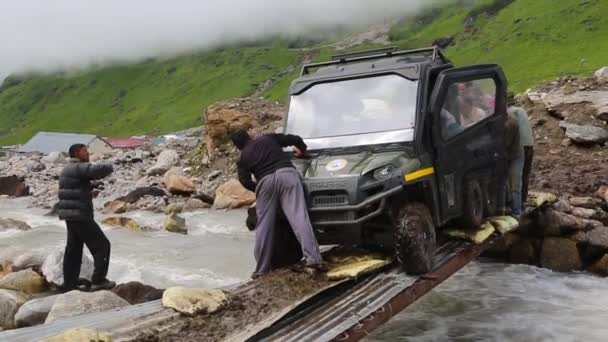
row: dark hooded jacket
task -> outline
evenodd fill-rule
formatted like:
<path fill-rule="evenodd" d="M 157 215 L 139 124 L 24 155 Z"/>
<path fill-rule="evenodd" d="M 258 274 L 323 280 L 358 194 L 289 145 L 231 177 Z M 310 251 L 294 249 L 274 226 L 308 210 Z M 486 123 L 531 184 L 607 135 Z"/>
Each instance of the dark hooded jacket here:
<path fill-rule="evenodd" d="M 76 159 L 70 159 L 68 163 L 61 173 L 59 181 L 59 201 L 56 206 L 57 212 L 61 220 L 80 221 L 92 220 L 94 216 L 93 200 L 92 191 L 94 187 L 91 183 L 92 180 L 101 179 L 110 175 L 113 171 L 112 165 L 94 165 L 87 162 L 82 162 Z"/>

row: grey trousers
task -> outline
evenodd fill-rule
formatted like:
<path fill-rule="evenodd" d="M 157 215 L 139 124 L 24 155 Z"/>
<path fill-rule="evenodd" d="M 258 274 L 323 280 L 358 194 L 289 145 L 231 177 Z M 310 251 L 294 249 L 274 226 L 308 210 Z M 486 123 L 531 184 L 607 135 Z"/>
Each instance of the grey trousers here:
<path fill-rule="evenodd" d="M 256 190 L 257 201 L 256 208 L 258 220 L 256 228 L 256 240 L 254 252 L 257 264 L 254 275 L 259 275 L 271 271 L 273 266 L 272 260 L 273 248 L 282 248 L 276 244 L 274 231 L 279 207 L 281 208 L 286 216 L 301 247 L 306 264 L 313 265 L 321 263 L 322 259 L 318 243 L 314 234 L 308 213 L 302 183 L 298 172 L 292 168 L 283 168 L 261 179 L 257 185 Z"/>

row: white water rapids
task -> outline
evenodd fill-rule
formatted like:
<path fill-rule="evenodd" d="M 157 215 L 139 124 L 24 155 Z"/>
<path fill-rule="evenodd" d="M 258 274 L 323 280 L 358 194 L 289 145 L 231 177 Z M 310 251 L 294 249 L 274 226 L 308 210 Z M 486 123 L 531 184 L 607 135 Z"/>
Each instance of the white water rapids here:
<path fill-rule="evenodd" d="M 530 266 L 512 265 L 483 261 L 473 262 L 366 339 L 373 342 L 388 341 L 607 341 L 608 336 L 608 280 L 584 273 L 562 274 Z M 253 235 L 244 227 L 245 211 L 204 211 L 184 214 L 189 227 L 189 235 L 185 236 L 161 231 L 142 234 L 119 228 L 103 227 L 112 244 L 112 253 L 109 277 L 117 282 L 138 281 L 158 287 L 181 286 L 222 287 L 247 280 L 253 269 Z M 32 251 L 47 254 L 56 249 L 65 248 L 65 225 L 56 218 L 42 216 L 46 211 L 27 208 L 27 199 L 12 200 L 0 199 L 0 218 L 12 218 L 28 222 L 34 229 L 24 232 L 13 230 L 0 232 L 0 261 Z M 163 215 L 138 212 L 128 215 L 144 225 L 160 227 Z"/>

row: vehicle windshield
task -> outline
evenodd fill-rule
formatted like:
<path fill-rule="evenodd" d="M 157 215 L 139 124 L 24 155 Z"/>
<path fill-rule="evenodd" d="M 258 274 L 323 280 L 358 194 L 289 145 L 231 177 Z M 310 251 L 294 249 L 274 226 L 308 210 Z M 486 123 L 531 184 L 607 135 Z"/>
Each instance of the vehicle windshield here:
<path fill-rule="evenodd" d="M 412 141 L 416 110 L 418 82 L 395 75 L 386 75 L 345 81 L 316 84 L 301 94 L 292 96 L 287 120 L 286 133 L 298 135 L 305 139 L 310 148 L 329 148 L 364 145 L 381 144 Z"/>

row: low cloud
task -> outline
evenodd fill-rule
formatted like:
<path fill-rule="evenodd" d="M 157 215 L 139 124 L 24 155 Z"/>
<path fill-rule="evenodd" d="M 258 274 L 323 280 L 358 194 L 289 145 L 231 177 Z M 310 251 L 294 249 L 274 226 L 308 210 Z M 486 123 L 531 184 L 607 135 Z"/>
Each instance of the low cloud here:
<path fill-rule="evenodd" d="M 413 0 L 301 0 L 175 0 L 171 1 L 139 0 L 3 0 L 0 4 L 0 80 L 8 74 L 29 71 L 47 71 L 85 65 L 135 60 L 162 55 L 170 55 L 217 46 L 224 43 L 255 40 L 278 35 L 301 35 L 311 31 L 326 30 L 338 26 L 360 26 L 392 18 L 414 14 L 435 1 Z"/>

